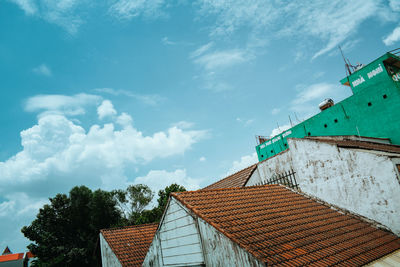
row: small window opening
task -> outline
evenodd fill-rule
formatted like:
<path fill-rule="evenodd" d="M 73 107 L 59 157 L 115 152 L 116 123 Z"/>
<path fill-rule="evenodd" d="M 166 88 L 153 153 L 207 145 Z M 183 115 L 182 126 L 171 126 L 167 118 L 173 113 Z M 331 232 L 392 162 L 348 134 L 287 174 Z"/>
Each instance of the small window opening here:
<path fill-rule="evenodd" d="M 308 136 L 311 136 L 311 134 L 312 133 L 308 132 Z"/>
<path fill-rule="evenodd" d="M 384 93 L 383 98 L 386 99 L 387 97 L 386 93 L 385 95 Z"/>
<path fill-rule="evenodd" d="M 372 103 L 370 102 L 368 102 L 368 106 L 372 106 Z"/>
<path fill-rule="evenodd" d="M 334 122 L 337 123 L 338 121 L 338 119 L 334 119 Z"/>
<path fill-rule="evenodd" d="M 327 128 L 327 124 L 324 124 L 324 127 Z"/>

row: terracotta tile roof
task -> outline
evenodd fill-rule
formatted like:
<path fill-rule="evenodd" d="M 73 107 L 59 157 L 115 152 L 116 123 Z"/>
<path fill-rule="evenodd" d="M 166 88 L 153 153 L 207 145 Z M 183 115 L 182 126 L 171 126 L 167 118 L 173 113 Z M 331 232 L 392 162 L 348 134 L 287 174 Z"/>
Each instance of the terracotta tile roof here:
<path fill-rule="evenodd" d="M 178 200 L 200 217 L 259 259 L 269 265 L 285 265 L 289 266 L 312 265 L 326 266 L 336 264 L 346 266 L 362 265 L 377 259 L 400 248 L 400 239 L 391 233 L 376 228 L 356 216 L 344 214 L 314 200 L 279 185 L 266 185 L 249 187 L 192 191 L 171 194 Z"/>
<path fill-rule="evenodd" d="M 250 177 L 253 173 L 257 166 L 257 164 L 254 164 L 250 166 L 233 174 L 214 183 L 202 189 L 213 189 L 226 188 L 241 187 L 245 186 L 246 183 Z"/>
<path fill-rule="evenodd" d="M 339 147 L 350 148 L 356 148 L 360 149 L 373 150 L 387 152 L 396 153 L 400 153 L 400 147 L 399 145 L 387 144 L 366 141 L 352 140 L 331 140 L 323 138 L 313 137 L 308 137 L 305 139 L 309 139 L 317 141 L 322 142 L 333 144 L 335 144 Z"/>
<path fill-rule="evenodd" d="M 143 262 L 158 226 L 158 223 L 151 224 L 146 224 L 134 226 L 130 226 L 121 228 L 108 229 L 100 230 L 103 236 L 122 265 L 123 266 L 142 266 Z"/>
<path fill-rule="evenodd" d="M 10 254 L 0 255 L 0 262 L 14 261 L 17 260 L 23 259 L 24 255 L 24 253 L 16 253 L 14 254 Z"/>

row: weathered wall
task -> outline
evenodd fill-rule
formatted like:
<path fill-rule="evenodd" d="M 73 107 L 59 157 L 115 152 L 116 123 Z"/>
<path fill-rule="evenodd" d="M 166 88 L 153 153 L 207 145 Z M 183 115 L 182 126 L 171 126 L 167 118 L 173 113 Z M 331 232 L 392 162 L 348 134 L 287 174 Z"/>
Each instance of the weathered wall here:
<path fill-rule="evenodd" d="M 259 184 L 263 183 L 269 179 L 273 176 L 284 172 L 289 171 L 293 168 L 291 159 L 291 155 L 287 149 L 286 151 L 282 152 L 267 160 L 259 163 L 256 170 L 254 171 L 252 175 L 249 179 L 245 186 L 250 186 Z"/>
<path fill-rule="evenodd" d="M 156 267 L 163 266 L 162 262 L 161 253 L 160 240 L 158 231 L 157 231 L 149 248 L 145 258 L 143 262 L 143 266 L 150 267 Z"/>
<path fill-rule="evenodd" d="M 204 248 L 204 252 L 205 262 L 206 266 L 245 266 L 243 267 L 252 266 L 266 266 L 263 264 L 251 254 L 232 241 L 213 227 L 206 222 L 200 218 L 198 218 L 199 227 L 201 234 L 203 244 Z"/>
<path fill-rule="evenodd" d="M 186 212 L 186 210 L 173 198 L 171 198 L 166 212 L 159 230 L 157 232 L 156 242 L 159 242 L 159 249 L 152 250 L 151 253 L 157 253 L 160 255 L 149 255 L 149 261 L 154 258 L 153 262 L 157 262 L 156 258 L 160 258 L 162 260 L 162 264 L 170 266 L 190 266 L 203 264 L 204 262 L 202 251 L 200 238 L 197 226 L 192 216 Z"/>
<path fill-rule="evenodd" d="M 102 262 L 102 266 L 107 267 L 122 267 L 118 259 L 106 241 L 101 233 L 100 234 L 100 243 Z"/>
<path fill-rule="evenodd" d="M 373 152 L 344 148 L 339 148 L 334 145 L 305 139 L 288 139 L 293 166 L 297 173 L 296 175 L 298 184 L 303 192 L 321 199 L 329 203 L 379 222 L 392 230 L 395 234 L 400 235 L 400 185 L 396 170 L 395 159 L 382 153 Z"/>

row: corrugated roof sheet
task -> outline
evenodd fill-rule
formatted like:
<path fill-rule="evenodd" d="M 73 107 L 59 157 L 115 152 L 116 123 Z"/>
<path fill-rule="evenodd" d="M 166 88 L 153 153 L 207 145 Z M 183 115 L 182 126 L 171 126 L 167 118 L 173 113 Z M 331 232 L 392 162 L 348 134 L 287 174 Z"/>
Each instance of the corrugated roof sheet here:
<path fill-rule="evenodd" d="M 253 173 L 257 166 L 257 164 L 254 164 L 233 174 L 214 183 L 202 189 L 213 189 L 226 188 L 241 187 L 245 186 L 246 183 L 250 177 Z"/>
<path fill-rule="evenodd" d="M 311 264 L 325 266 L 338 264 L 345 266 L 362 265 L 377 259 L 400 248 L 400 239 L 391 233 L 375 228 L 370 224 L 355 216 L 344 214 L 314 200 L 279 185 L 267 185 L 263 186 L 194 191 L 174 193 L 172 195 L 199 216 L 256 257 L 269 265 L 277 265 L 298 266 Z"/>
<path fill-rule="evenodd" d="M 100 230 L 103 236 L 122 265 L 123 266 L 142 266 L 143 262 L 158 226 L 158 223 L 151 224 L 146 224 L 134 226 L 130 226 L 121 228 L 108 229 Z"/>

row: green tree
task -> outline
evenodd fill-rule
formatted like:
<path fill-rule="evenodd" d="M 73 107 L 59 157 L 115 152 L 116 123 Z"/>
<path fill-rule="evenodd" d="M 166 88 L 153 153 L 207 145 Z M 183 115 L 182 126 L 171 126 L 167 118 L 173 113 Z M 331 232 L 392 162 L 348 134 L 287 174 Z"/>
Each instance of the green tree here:
<path fill-rule="evenodd" d="M 146 206 L 150 203 L 153 198 L 153 193 L 150 188 L 146 185 L 140 184 L 135 185 L 129 185 L 126 190 L 114 190 L 113 192 L 114 196 L 118 203 L 118 206 L 125 216 L 126 219 L 133 222 L 140 216 Z"/>
<path fill-rule="evenodd" d="M 167 204 L 170 194 L 174 192 L 182 192 L 186 191 L 185 187 L 182 186 L 174 183 L 169 186 L 165 187 L 165 189 L 159 191 L 158 194 L 159 197 L 157 201 L 158 203 L 158 208 L 163 212 Z"/>
<path fill-rule="evenodd" d="M 34 242 L 28 245 L 29 250 L 38 257 L 36 264 L 38 266 L 95 266 L 100 264 L 100 257 L 94 253 L 96 247 L 100 229 L 108 228 L 122 225 L 122 217 L 113 194 L 109 192 L 101 190 L 92 191 L 85 186 L 73 187 L 68 196 L 64 194 L 57 194 L 54 198 L 50 198 L 50 204 L 46 204 L 39 211 L 34 221 L 28 226 L 24 226 L 21 231 L 29 239 Z"/>
<path fill-rule="evenodd" d="M 187 190 L 184 187 L 177 184 L 172 184 L 169 186 L 165 187 L 165 189 L 161 190 L 159 190 L 158 195 L 159 196 L 157 200 L 158 206 L 157 206 L 150 210 L 143 210 L 140 215 L 135 220 L 132 224 L 141 224 L 146 223 L 159 222 L 160 221 L 166 207 L 170 194 L 174 192 L 182 192 Z"/>

